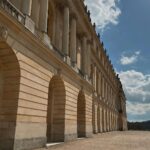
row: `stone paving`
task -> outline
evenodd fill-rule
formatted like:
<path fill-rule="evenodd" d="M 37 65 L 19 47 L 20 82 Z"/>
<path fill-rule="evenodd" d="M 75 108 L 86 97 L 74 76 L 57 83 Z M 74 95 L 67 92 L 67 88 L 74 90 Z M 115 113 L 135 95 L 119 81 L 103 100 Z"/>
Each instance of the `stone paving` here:
<path fill-rule="evenodd" d="M 93 136 L 93 138 L 88 138 L 77 140 L 72 142 L 68 142 L 54 146 L 53 146 L 47 149 L 50 150 L 150 150 L 150 132 L 146 131 L 128 131 L 124 132 L 114 132 L 99 134 Z M 48 150 L 45 148 L 41 149 L 37 149 L 40 150 Z"/>

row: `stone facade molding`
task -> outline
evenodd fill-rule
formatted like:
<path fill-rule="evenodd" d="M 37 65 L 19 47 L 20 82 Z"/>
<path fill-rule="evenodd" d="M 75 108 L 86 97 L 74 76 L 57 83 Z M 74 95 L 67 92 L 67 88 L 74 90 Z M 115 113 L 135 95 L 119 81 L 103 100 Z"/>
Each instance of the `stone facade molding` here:
<path fill-rule="evenodd" d="M 6 41 L 6 40 L 8 36 L 8 29 L 4 26 L 0 25 L 0 40 L 5 41 Z"/>

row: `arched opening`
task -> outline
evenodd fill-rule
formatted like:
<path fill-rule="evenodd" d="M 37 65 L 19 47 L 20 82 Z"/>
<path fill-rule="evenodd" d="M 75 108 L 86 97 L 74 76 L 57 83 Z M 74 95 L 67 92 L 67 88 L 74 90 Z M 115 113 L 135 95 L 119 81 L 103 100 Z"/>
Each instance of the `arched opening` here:
<path fill-rule="evenodd" d="M 55 76 L 51 79 L 49 87 L 48 104 L 47 121 L 47 142 L 60 142 L 64 141 L 64 136 L 65 118 L 65 107 L 66 99 L 65 88 L 64 84 L 62 80 L 59 76 Z"/>
<path fill-rule="evenodd" d="M 3 72 L 2 63 L 0 62 L 0 111 L 2 107 L 1 106 L 2 106 L 2 102 L 3 92 L 3 83 L 4 81 L 3 76 Z"/>
<path fill-rule="evenodd" d="M 77 131 L 78 137 L 85 137 L 86 135 L 86 110 L 85 106 L 86 106 L 85 96 L 83 91 L 80 91 L 78 96 L 77 107 Z"/>
<path fill-rule="evenodd" d="M 99 110 L 98 105 L 96 101 L 96 100 L 93 99 L 93 102 L 92 115 L 93 113 L 92 118 L 93 132 L 95 134 L 99 133 L 98 132 L 99 122 L 99 111 L 98 113 Z"/>
<path fill-rule="evenodd" d="M 2 44 L 2 47 L 0 49 L 0 133 L 5 136 L 0 136 L 0 149 L 13 149 L 15 137 L 16 119 L 17 116 L 18 100 L 19 95 L 20 71 L 19 63 L 17 59 L 16 55 L 12 49 L 4 42 L 1 41 L 0 43 L 0 47 Z"/>
<path fill-rule="evenodd" d="M 119 127 L 117 128 L 118 131 L 118 129 L 119 128 L 120 131 L 123 131 L 123 118 L 122 114 L 119 114 L 119 116 L 117 120 L 117 121 Z"/>
<path fill-rule="evenodd" d="M 97 125 L 98 131 L 100 134 L 100 107 L 98 105 L 97 110 Z"/>
<path fill-rule="evenodd" d="M 102 128 L 103 124 L 102 120 L 103 122 L 102 117 L 102 107 L 100 105 L 100 132 L 103 132 L 103 126 Z"/>
<path fill-rule="evenodd" d="M 54 41 L 55 43 L 55 22 L 56 16 L 55 15 L 56 13 L 55 12 L 54 5 L 52 1 L 49 1 L 48 17 L 48 34 L 50 38 L 52 43 L 55 44 Z"/>
<path fill-rule="evenodd" d="M 105 122 L 104 113 L 104 108 L 102 108 L 102 132 L 105 132 L 105 126 L 104 128 L 105 125 L 104 120 Z"/>

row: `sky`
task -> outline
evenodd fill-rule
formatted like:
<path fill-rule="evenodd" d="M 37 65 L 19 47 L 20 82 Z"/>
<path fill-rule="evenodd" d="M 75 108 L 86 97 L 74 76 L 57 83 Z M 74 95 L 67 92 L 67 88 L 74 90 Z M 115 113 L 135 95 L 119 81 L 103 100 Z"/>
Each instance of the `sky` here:
<path fill-rule="evenodd" d="M 97 32 L 101 34 L 101 39 L 104 43 L 104 47 L 106 48 L 113 65 L 116 71 L 119 75 L 124 88 L 125 93 L 127 98 L 127 115 L 129 121 L 141 121 L 150 120 L 150 0 L 85 0 L 85 3 L 88 7 L 91 13 L 92 22 L 95 22 L 97 26 L 96 27 Z"/>

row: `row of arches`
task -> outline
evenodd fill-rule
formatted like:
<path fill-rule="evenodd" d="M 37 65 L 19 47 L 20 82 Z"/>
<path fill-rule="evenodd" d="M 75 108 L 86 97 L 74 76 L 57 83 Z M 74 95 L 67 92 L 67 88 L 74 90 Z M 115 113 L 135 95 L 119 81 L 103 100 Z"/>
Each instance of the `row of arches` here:
<path fill-rule="evenodd" d="M 101 105 L 93 103 L 93 124 L 92 122 L 93 126 L 93 133 L 96 134 L 94 133 L 99 133 L 113 131 L 118 130 L 119 122 L 118 118 L 119 118 L 117 114 L 111 110 L 107 109 L 109 108 L 103 107 Z"/>
<path fill-rule="evenodd" d="M 63 81 L 59 76 L 55 76 L 51 79 L 49 89 L 48 103 L 47 126 L 47 142 L 53 142 L 64 141 L 65 137 L 64 138 L 65 134 L 64 132 L 65 130 L 65 113 L 66 99 L 66 95 L 65 86 Z M 80 137 L 85 137 L 86 135 L 86 127 L 85 106 L 85 96 L 83 91 L 80 91 L 78 96 L 77 105 L 77 136 Z"/>
<path fill-rule="evenodd" d="M 9 48 L 10 53 L 11 57 L 9 61 L 4 53 L 4 56 L 3 54 L 4 51 L 0 50 L 0 127 L 2 123 L 3 122 L 7 120 L 9 122 L 11 121 L 15 123 L 16 121 L 17 111 L 19 96 L 20 73 L 19 68 L 19 63 L 17 59 L 16 54 Z M 47 130 L 46 134 L 47 138 L 47 142 L 57 142 L 64 141 L 65 139 L 65 121 L 66 99 L 66 91 L 63 79 L 58 75 L 54 75 L 50 81 L 49 86 L 48 98 L 47 113 Z M 77 133 L 77 137 L 85 137 L 86 135 L 86 104 L 85 94 L 84 94 L 83 90 L 81 90 L 78 95 L 77 102 Z M 15 127 L 13 127 L 13 132 L 11 131 L 11 133 L 15 134 Z M 5 112 L 1 109 L 4 105 L 5 107 Z M 6 106 L 10 104 L 12 104 L 12 106 Z M 13 107 L 13 109 L 8 110 L 10 109 L 8 108 Z M 6 95 L 5 91 L 9 92 Z M 4 62 L 5 60 L 11 62 Z M 11 116 L 13 115 L 13 121 L 11 117 Z M 16 60 L 13 63 L 12 60 Z M 12 113 L 11 110 L 15 110 Z M 18 72 L 17 74 L 14 72 Z M 7 74 L 5 73 L 9 73 L 9 75 Z M 0 130 L 4 130 L 2 129 L 0 128 Z M 14 135 L 11 136 L 14 137 Z"/>
<path fill-rule="evenodd" d="M 20 76 L 20 68 L 18 60 L 16 56 L 19 53 L 15 53 L 11 48 L 8 47 L 4 49 L 0 49 L 0 132 L 5 132 L 5 139 L 9 138 L 10 134 L 7 138 L 7 133 L 11 133 L 11 137 L 15 137 L 15 132 L 18 132 L 19 130 L 15 131 L 17 118 L 16 120 L 17 113 L 19 96 Z M 49 80 L 48 93 L 48 102 L 46 112 L 47 110 L 47 122 L 46 120 L 47 130 L 45 135 L 47 138 L 47 142 L 60 142 L 65 141 L 66 117 L 66 103 L 67 99 L 66 92 L 66 87 L 65 82 L 60 75 L 55 75 Z M 86 99 L 84 91 L 80 90 L 77 95 L 76 100 L 76 120 L 74 129 L 76 128 L 77 137 L 86 137 L 87 132 L 91 132 L 87 129 L 86 122 Z M 110 128 L 109 127 L 109 131 L 116 129 L 117 122 L 114 122 L 117 118 L 113 116 L 109 113 L 106 113 L 106 109 L 102 109 L 102 107 L 96 107 L 95 112 L 91 112 L 95 115 L 95 122 L 93 125 L 94 130 L 97 132 L 104 132 L 108 131 L 107 125 L 110 124 L 114 126 Z M 1 128 L 1 124 L 4 122 L 14 122 L 12 128 Z M 107 118 L 112 118 L 107 123 Z M 1 135 L 0 140 L 3 139 L 4 137 Z M 90 126 L 92 128 L 92 121 Z"/>
<path fill-rule="evenodd" d="M 15 126 L 17 110 L 19 93 L 19 87 L 20 75 L 19 64 L 15 53 L 5 42 L 1 41 L 0 42 L 0 135 L 1 133 L 0 140 L 0 149 L 6 149 L 8 146 L 8 149 L 11 149 L 13 146 L 13 138 L 10 139 L 10 137 L 15 137 Z M 8 139 L 9 139 L 9 144 L 6 144 Z"/>

